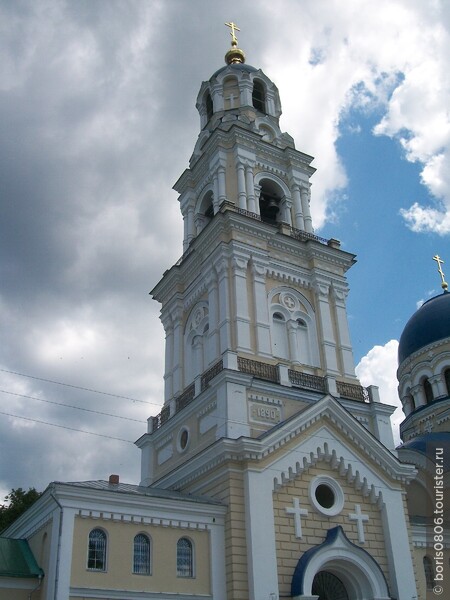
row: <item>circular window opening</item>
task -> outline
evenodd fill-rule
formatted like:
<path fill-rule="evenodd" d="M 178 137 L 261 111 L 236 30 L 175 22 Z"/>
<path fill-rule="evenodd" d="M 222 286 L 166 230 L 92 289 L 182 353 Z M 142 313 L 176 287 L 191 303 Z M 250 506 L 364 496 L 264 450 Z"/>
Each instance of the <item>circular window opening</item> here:
<path fill-rule="evenodd" d="M 179 431 L 177 439 L 177 448 L 179 452 L 181 452 L 185 451 L 188 446 L 190 439 L 189 429 L 185 427 L 184 427 Z"/>
<path fill-rule="evenodd" d="M 311 503 L 318 512 L 326 516 L 334 516 L 338 514 L 342 511 L 344 504 L 344 495 L 341 487 L 337 481 L 331 477 L 326 475 L 316 477 L 310 482 L 309 491 L 309 495 Z"/>
<path fill-rule="evenodd" d="M 317 501 L 322 507 L 326 509 L 330 509 L 334 505 L 335 501 L 335 496 L 334 492 L 332 488 L 325 484 L 321 484 L 317 486 L 315 492 L 315 496 Z"/>
<path fill-rule="evenodd" d="M 188 431 L 187 430 L 183 430 L 180 437 L 180 447 L 183 449 L 185 449 L 187 445 L 189 437 Z"/>

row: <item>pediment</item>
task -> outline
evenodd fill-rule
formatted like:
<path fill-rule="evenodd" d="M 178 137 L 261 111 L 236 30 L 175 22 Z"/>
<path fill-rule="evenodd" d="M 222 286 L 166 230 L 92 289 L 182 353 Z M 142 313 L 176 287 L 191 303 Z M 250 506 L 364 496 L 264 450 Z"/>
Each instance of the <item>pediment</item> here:
<path fill-rule="evenodd" d="M 415 477 L 416 471 L 413 465 L 403 463 L 380 443 L 376 438 L 331 395 L 326 395 L 319 401 L 274 427 L 258 438 L 221 439 L 194 458 L 171 473 L 157 483 L 163 487 L 176 485 L 177 489 L 182 489 L 205 475 L 229 462 L 245 463 L 247 468 L 270 472 L 273 482 L 273 490 L 277 489 L 320 460 L 328 462 L 331 468 L 344 476 L 374 502 L 383 502 L 377 489 L 381 485 L 407 483 Z"/>

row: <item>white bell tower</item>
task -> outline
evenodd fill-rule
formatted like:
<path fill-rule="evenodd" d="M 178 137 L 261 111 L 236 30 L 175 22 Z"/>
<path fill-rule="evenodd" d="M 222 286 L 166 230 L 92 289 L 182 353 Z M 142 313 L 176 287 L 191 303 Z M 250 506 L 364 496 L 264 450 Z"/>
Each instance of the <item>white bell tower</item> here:
<path fill-rule="evenodd" d="M 355 262 L 354 256 L 340 249 L 339 241 L 315 236 L 310 213 L 312 157 L 296 149 L 292 137 L 279 129 L 281 105 L 277 86 L 260 70 L 246 64 L 243 51 L 239 50 L 232 26 L 232 46 L 225 57 L 226 64 L 201 85 L 197 100 L 201 130 L 188 166 L 175 185 L 184 221 L 183 255 L 152 290 L 153 298 L 161 303 L 161 319 L 166 333 L 164 406 L 158 417 L 150 417 L 148 432 L 137 443 L 143 452 L 142 483 L 150 484 L 195 453 L 220 438 L 256 437 L 329 393 L 349 406 L 355 415 L 371 396 L 356 379 L 345 304 L 348 288 L 345 273 Z"/>

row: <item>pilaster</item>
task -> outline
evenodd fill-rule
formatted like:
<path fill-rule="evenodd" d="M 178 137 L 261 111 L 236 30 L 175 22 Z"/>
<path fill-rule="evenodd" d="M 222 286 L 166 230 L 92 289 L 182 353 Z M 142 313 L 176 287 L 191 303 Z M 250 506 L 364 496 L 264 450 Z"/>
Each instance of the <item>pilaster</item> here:
<path fill-rule="evenodd" d="M 251 352 L 250 320 L 249 311 L 248 293 L 247 288 L 247 267 L 249 258 L 244 256 L 239 256 L 234 254 L 232 258 L 233 285 L 234 293 L 234 304 L 233 308 L 236 316 L 235 323 L 236 345 L 238 351 Z"/>
<path fill-rule="evenodd" d="M 330 309 L 329 294 L 329 286 L 324 283 L 317 283 L 315 287 L 318 304 L 320 325 L 322 332 L 322 338 L 320 342 L 322 351 L 325 369 L 328 372 L 332 374 L 339 374 L 336 353 L 336 347 L 334 335 L 333 326 Z"/>
<path fill-rule="evenodd" d="M 251 266 L 253 289 L 254 312 L 255 324 L 256 350 L 256 354 L 263 357 L 271 357 L 272 355 L 267 297 L 266 290 L 266 272 L 267 266 L 266 262 L 259 262 L 253 258 Z"/>

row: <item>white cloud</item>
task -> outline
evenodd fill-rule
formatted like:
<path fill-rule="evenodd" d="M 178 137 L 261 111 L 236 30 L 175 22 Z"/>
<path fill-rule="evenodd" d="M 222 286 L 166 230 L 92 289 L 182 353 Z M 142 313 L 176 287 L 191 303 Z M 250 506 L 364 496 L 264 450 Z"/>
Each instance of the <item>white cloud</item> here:
<path fill-rule="evenodd" d="M 375 385 L 379 387 L 380 398 L 383 403 L 398 407 L 391 416 L 391 420 L 394 436 L 395 445 L 400 444 L 399 429 L 399 425 L 405 418 L 397 392 L 397 380 L 396 376 L 397 366 L 398 340 L 391 340 L 383 346 L 378 345 L 371 349 L 366 356 L 363 357 L 356 368 L 356 373 L 363 386 Z"/>

